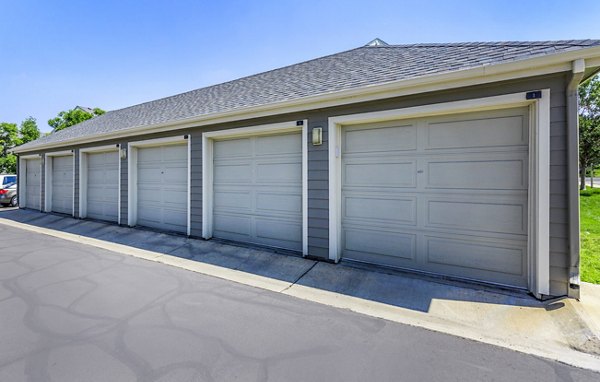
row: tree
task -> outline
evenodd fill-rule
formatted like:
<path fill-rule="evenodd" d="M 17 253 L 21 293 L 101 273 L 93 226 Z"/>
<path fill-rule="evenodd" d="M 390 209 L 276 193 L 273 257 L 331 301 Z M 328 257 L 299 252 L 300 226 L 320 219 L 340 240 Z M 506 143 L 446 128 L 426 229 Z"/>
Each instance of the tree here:
<path fill-rule="evenodd" d="M 48 121 L 48 125 L 53 128 L 53 132 L 56 132 L 85 121 L 105 113 L 105 111 L 99 108 L 95 108 L 90 110 L 89 111 L 79 107 L 70 110 L 64 111 L 59 112 L 56 118 L 51 119 Z"/>
<path fill-rule="evenodd" d="M 19 132 L 20 134 L 21 140 L 23 144 L 37 139 L 40 137 L 41 133 L 37 125 L 36 119 L 30 116 L 21 123 Z"/>
<path fill-rule="evenodd" d="M 580 189 L 584 191 L 586 184 L 585 185 L 586 170 L 591 166 L 600 163 L 600 78 L 597 75 L 579 86 L 579 151 L 580 173 Z"/>
<path fill-rule="evenodd" d="M 16 173 L 16 155 L 9 153 L 9 150 L 22 143 L 19 137 L 18 129 L 16 124 L 3 122 L 0 125 L 0 173 Z"/>

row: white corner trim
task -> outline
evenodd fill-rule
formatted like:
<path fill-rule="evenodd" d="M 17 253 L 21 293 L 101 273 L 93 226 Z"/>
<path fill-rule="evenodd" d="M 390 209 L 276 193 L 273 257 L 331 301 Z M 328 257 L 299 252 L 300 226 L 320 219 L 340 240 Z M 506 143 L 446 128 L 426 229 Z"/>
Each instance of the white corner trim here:
<path fill-rule="evenodd" d="M 192 145 L 192 138 L 191 134 L 187 136 L 187 177 L 187 236 L 191 236 L 191 167 Z"/>
<path fill-rule="evenodd" d="M 212 236 L 212 212 L 213 186 L 212 172 L 213 140 L 208 138 L 204 132 L 202 135 L 202 238 L 209 240 Z M 209 165 L 209 161 L 212 163 Z"/>
<path fill-rule="evenodd" d="M 47 157 L 64 156 L 74 155 L 73 151 L 71 150 L 61 150 L 63 151 L 58 151 L 45 153 L 46 158 Z"/>
<path fill-rule="evenodd" d="M 122 201 L 122 194 L 121 196 L 122 187 L 121 183 L 122 179 L 122 161 L 120 153 L 121 148 L 121 144 L 118 144 L 117 148 L 119 152 L 118 153 L 118 190 L 117 203 L 118 207 L 117 216 L 117 224 L 120 225 L 123 223 L 121 221 L 122 217 L 121 209 Z"/>
<path fill-rule="evenodd" d="M 163 138 L 159 138 L 139 141 L 133 141 L 128 143 L 129 147 L 145 147 L 160 146 L 172 144 L 177 144 L 184 143 L 186 140 L 185 135 L 178 135 L 176 136 Z"/>
<path fill-rule="evenodd" d="M 77 160 L 77 155 L 76 157 L 75 152 L 74 150 L 72 159 L 73 159 L 72 183 L 72 216 L 75 217 L 75 198 L 76 194 L 75 189 L 75 180 Z"/>
<path fill-rule="evenodd" d="M 128 174 L 128 186 L 127 190 L 128 194 L 128 216 L 127 226 L 134 226 L 137 222 L 137 148 L 130 143 L 128 143 L 127 152 Z"/>
<path fill-rule="evenodd" d="M 536 117 L 536 127 L 537 133 L 535 137 L 536 151 L 536 158 L 529 158 L 536 166 L 535 182 L 534 184 L 536 195 L 535 216 L 530 215 L 530 219 L 535 218 L 536 222 L 535 226 L 536 230 L 534 237 L 529 240 L 536 240 L 534 256 L 536 256 L 536 283 L 534 293 L 546 295 L 550 295 L 550 218 L 549 214 L 550 208 L 550 98 L 551 96 L 549 88 L 542 90 L 542 98 L 536 101 L 535 109 Z"/>
<path fill-rule="evenodd" d="M 20 155 L 19 158 L 22 159 L 26 160 L 29 159 L 41 159 L 41 155 L 37 154 L 32 154 L 30 155 Z"/>
<path fill-rule="evenodd" d="M 302 135 L 302 238 L 302 252 L 305 257 L 309 255 L 308 242 L 308 135 L 308 121 L 306 118 L 303 122 Z"/>
<path fill-rule="evenodd" d="M 106 145 L 94 147 L 81 148 L 79 151 L 82 153 L 98 153 L 103 152 L 118 151 L 119 149 L 118 145 L 116 144 L 114 145 Z"/>
<path fill-rule="evenodd" d="M 494 110 L 524 106 L 532 106 L 535 113 L 533 134 L 531 140 L 536 144 L 532 152 L 530 148 L 530 169 L 533 162 L 535 171 L 530 171 L 530 195 L 536 193 L 535 203 L 530 202 L 529 220 L 535 222 L 535 230 L 530 229 L 529 240 L 534 251 L 528 257 L 534 261 L 535 277 L 529 277 L 529 289 L 536 294 L 549 294 L 549 196 L 550 110 L 550 91 L 546 88 L 542 93 L 542 98 L 537 100 L 526 100 L 526 92 L 482 98 L 412 107 L 408 108 L 330 117 L 328 123 L 329 200 L 329 259 L 338 262 L 341 258 L 341 138 L 343 126 L 392 120 L 436 116 L 479 111 Z"/>
<path fill-rule="evenodd" d="M 308 146 L 308 120 L 302 120 L 302 125 L 298 126 L 296 121 L 229 129 L 202 133 L 202 237 L 209 240 L 213 234 L 213 178 L 214 174 L 213 165 L 213 148 L 215 139 L 243 137 L 272 134 L 280 132 L 302 131 L 302 203 L 302 252 L 305 257 L 308 253 L 308 156 L 307 152 Z"/>

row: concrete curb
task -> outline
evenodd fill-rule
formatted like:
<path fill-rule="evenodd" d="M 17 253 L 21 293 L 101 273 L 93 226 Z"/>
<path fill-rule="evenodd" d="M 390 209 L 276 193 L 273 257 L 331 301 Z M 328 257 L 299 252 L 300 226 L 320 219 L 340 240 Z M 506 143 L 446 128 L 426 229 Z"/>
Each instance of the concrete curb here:
<path fill-rule="evenodd" d="M 533 342 L 521 341 L 517 338 L 504 338 L 494 337 L 493 334 L 467 325 L 462 325 L 457 322 L 426 315 L 412 310 L 382 303 L 292 283 L 178 257 L 87 237 L 0 218 L 0 223 L 9 226 L 107 250 L 117 253 L 164 264 L 210 276 L 314 302 L 398 323 L 427 329 L 505 348 L 557 361 L 574 366 L 600 372 L 600 358 L 593 355 L 580 352 L 574 347 L 561 346 L 559 342 Z"/>

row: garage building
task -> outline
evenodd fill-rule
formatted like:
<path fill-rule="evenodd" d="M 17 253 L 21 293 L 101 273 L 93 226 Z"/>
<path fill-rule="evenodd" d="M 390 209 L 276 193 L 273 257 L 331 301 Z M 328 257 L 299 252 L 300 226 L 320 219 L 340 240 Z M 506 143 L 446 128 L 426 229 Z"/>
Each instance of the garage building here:
<path fill-rule="evenodd" d="M 19 147 L 19 190 L 22 207 L 209 239 L 218 239 L 269 247 L 331 262 L 353 261 L 530 291 L 539 298 L 579 294 L 579 223 L 577 177 L 578 167 L 576 86 L 600 70 L 600 40 L 389 45 L 378 39 L 365 46 L 218 85 L 110 112 Z"/>

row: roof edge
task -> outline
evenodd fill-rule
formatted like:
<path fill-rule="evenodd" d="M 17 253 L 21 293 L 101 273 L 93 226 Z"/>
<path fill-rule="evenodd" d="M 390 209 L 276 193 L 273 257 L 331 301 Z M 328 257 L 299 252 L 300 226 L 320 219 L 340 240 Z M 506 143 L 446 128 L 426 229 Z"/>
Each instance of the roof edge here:
<path fill-rule="evenodd" d="M 298 99 L 267 104 L 220 113 L 209 114 L 150 125 L 142 125 L 107 133 L 93 135 L 20 149 L 18 145 L 11 152 L 18 154 L 98 141 L 181 129 L 262 117 L 270 115 L 310 110 L 317 104 L 321 108 L 388 98 L 426 92 L 456 88 L 500 81 L 568 71 L 572 69 L 572 61 L 578 59 L 590 60 L 590 64 L 600 66 L 600 46 L 584 48 L 503 63 L 494 64 L 400 80 L 311 96 Z"/>

